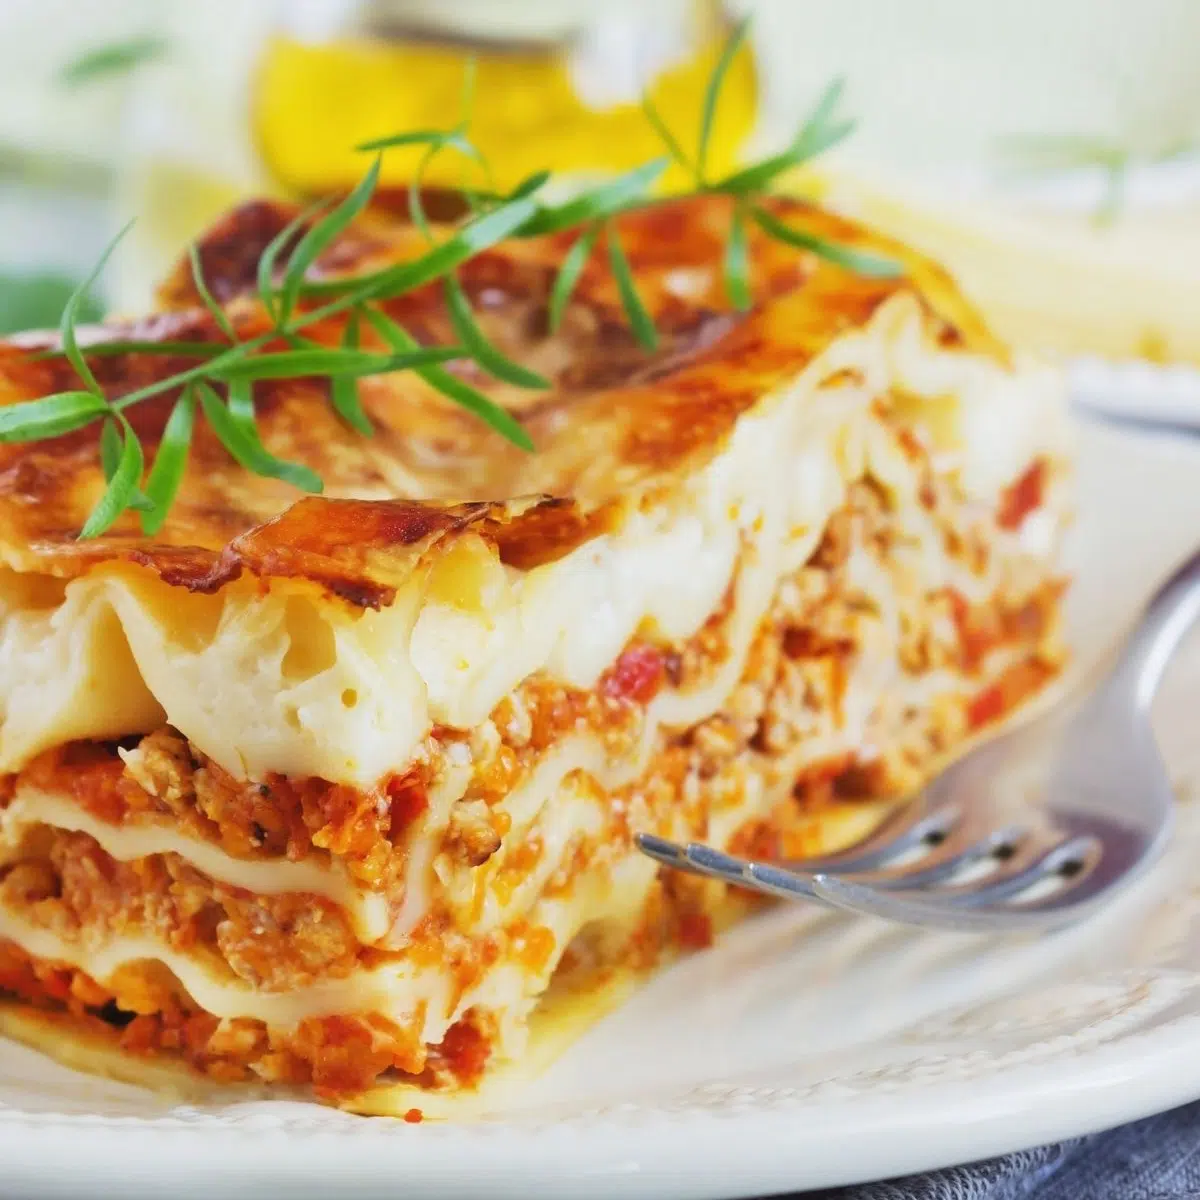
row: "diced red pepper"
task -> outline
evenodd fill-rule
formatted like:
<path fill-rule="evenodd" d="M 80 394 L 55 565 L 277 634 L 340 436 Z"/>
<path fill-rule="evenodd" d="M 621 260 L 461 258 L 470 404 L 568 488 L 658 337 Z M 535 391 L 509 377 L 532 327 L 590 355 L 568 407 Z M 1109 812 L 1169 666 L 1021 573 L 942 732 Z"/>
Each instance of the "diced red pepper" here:
<path fill-rule="evenodd" d="M 681 946 L 691 949 L 706 949 L 712 945 L 714 938 L 711 918 L 706 913 L 686 912 L 679 917 L 678 935 Z"/>
<path fill-rule="evenodd" d="M 997 515 L 997 521 L 1000 527 L 1007 530 L 1017 530 L 1029 514 L 1041 505 L 1044 493 L 1046 468 L 1044 460 L 1039 458 L 1011 485 L 1003 493 Z"/>
<path fill-rule="evenodd" d="M 974 731 L 1000 718 L 1006 710 L 1006 698 L 1002 686 L 998 682 L 986 688 L 971 699 L 967 708 L 967 719 L 969 728 Z"/>
<path fill-rule="evenodd" d="M 654 698 L 663 685 L 665 673 L 664 655 L 656 648 L 646 644 L 635 644 L 625 650 L 604 678 L 601 685 L 604 694 L 615 699 L 622 699 L 645 705 Z"/>
<path fill-rule="evenodd" d="M 393 835 L 402 830 L 422 815 L 428 807 L 428 795 L 424 780 L 414 773 L 411 772 L 389 778 L 385 789 L 389 800 L 392 819 L 392 831 Z"/>

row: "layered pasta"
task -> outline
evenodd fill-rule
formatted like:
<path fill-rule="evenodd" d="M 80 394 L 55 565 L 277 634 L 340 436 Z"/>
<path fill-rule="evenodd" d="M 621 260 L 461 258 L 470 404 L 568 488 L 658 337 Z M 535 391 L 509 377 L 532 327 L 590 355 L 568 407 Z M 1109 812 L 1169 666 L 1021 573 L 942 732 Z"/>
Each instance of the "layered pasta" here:
<path fill-rule="evenodd" d="M 137 1080 L 148 1063 L 169 1063 L 180 1079 L 294 1091 L 360 1111 L 431 1112 L 535 1058 L 540 1016 L 565 995 L 593 999 L 712 939 L 751 906 L 721 884 L 661 870 L 633 844 L 640 831 L 773 859 L 825 854 L 862 838 L 957 748 L 1028 702 L 1057 672 L 1069 450 L 1057 373 L 1007 354 L 934 267 L 892 245 L 907 269 L 899 280 L 866 279 L 779 243 L 750 241 L 756 308 L 730 313 L 720 280 L 720 198 L 665 203 L 621 219 L 621 235 L 663 343 L 648 354 L 625 329 L 614 284 L 597 256 L 560 333 L 546 331 L 546 301 L 566 245 L 555 236 L 501 246 L 464 264 L 460 278 L 495 343 L 555 381 L 548 396 L 471 378 L 522 419 L 538 450 L 522 456 L 410 374 L 363 380 L 361 393 L 377 434 L 366 442 L 340 424 L 318 380 L 262 384 L 255 400 L 265 443 L 276 453 L 321 470 L 326 494 L 298 500 L 283 482 L 245 475 L 202 427 L 177 507 L 159 535 L 144 538 L 132 518 L 93 543 L 73 539 L 104 480 L 82 435 L 0 450 L 0 982 L 11 999 L 9 1029 L 48 1048 L 91 1046 L 83 1064 Z M 200 247 L 210 285 L 242 335 L 264 328 L 252 271 L 266 241 L 293 216 L 281 205 L 253 205 L 232 214 Z M 415 253 L 411 230 L 376 212 L 328 251 L 318 271 L 350 275 Z M 98 336 L 214 340 L 220 331 L 177 271 L 157 315 Z M 0 399 L 8 403 L 54 390 L 63 365 L 29 338 L 0 352 Z M 426 342 L 450 340 L 438 289 L 390 301 L 391 314 Z M 178 367 L 167 354 L 96 355 L 101 382 L 119 389 Z M 814 208 L 778 202 L 790 222 L 871 247 L 873 236 Z M 135 418 L 152 443 L 170 408 L 149 403 Z M 313 336 L 337 345 L 342 329 L 333 318 Z"/>

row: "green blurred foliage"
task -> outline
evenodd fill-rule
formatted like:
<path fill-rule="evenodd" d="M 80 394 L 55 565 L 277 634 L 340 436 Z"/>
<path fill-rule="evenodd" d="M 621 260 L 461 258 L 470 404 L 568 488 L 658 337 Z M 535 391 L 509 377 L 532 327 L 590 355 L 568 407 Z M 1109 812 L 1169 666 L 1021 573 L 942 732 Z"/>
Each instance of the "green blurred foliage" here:
<path fill-rule="evenodd" d="M 52 274 L 22 275 L 0 272 L 0 336 L 31 329 L 53 329 L 57 327 L 65 305 L 78 283 L 64 275 Z M 102 306 L 95 297 L 88 295 L 83 300 L 78 311 L 78 320 L 82 323 L 98 320 L 103 314 Z"/>

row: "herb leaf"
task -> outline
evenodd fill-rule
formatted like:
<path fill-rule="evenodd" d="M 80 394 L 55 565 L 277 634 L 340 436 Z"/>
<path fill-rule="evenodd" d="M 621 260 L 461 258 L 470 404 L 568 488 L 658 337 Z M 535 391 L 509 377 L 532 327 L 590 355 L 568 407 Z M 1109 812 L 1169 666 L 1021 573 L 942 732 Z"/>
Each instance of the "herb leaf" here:
<path fill-rule="evenodd" d="M 648 350 L 656 349 L 658 339 L 654 324 L 637 291 L 631 268 L 619 240 L 614 222 L 606 224 L 606 234 L 610 264 L 624 308 L 629 318 L 631 327 L 639 342 Z"/>
<path fill-rule="evenodd" d="M 647 119 L 674 159 L 692 174 L 697 175 L 696 167 L 691 161 L 678 140 L 666 124 L 648 95 L 642 95 L 642 110 Z"/>
<path fill-rule="evenodd" d="M 194 389 L 188 386 L 176 401 L 163 432 L 144 490 L 152 508 L 141 515 L 141 525 L 144 535 L 154 535 L 161 528 L 178 492 L 186 467 L 194 427 L 195 397 Z"/>
<path fill-rule="evenodd" d="M 734 58 L 740 48 L 749 27 L 749 18 L 745 17 L 736 25 L 732 34 L 725 45 L 707 85 L 703 101 L 696 159 L 696 175 L 701 180 L 705 180 L 708 154 L 717 102 L 726 76 Z"/>
<path fill-rule="evenodd" d="M 88 346 L 87 352 L 90 357 L 110 357 L 124 354 L 139 353 L 178 354 L 182 356 L 215 357 L 226 352 L 227 347 L 211 342 L 201 342 L 165 339 L 161 340 L 122 339 L 97 342 Z M 40 361 L 64 356 L 63 349 L 55 348 L 33 352 L 30 356 L 31 361 Z"/>
<path fill-rule="evenodd" d="M 419 347 L 414 343 L 413 350 L 403 354 L 384 355 L 376 353 L 323 348 L 311 349 L 307 348 L 252 355 L 235 360 L 224 366 L 214 367 L 211 373 L 213 378 L 228 381 L 280 379 L 326 375 L 335 377 L 369 375 L 445 362 L 462 356 L 463 352 L 459 347 Z"/>
<path fill-rule="evenodd" d="M 125 426 L 123 417 L 108 417 L 103 423 L 101 432 L 100 445 L 101 466 L 106 482 L 111 482 L 120 466 L 123 446 L 122 430 Z M 153 510 L 153 504 L 136 486 L 126 505 L 144 512 Z M 118 426 L 118 420 L 123 424 Z"/>
<path fill-rule="evenodd" d="M 319 201 L 300 212 L 270 241 L 261 254 L 257 265 L 256 282 L 261 302 L 271 319 L 277 323 L 280 319 L 277 309 L 278 298 L 274 285 L 274 278 L 277 258 L 322 206 L 324 202 Z"/>
<path fill-rule="evenodd" d="M 545 186 L 552 176 L 550 171 L 543 170 L 533 173 L 515 185 L 513 189 L 504 193 L 488 189 L 467 189 L 463 192 L 469 203 L 475 206 L 486 204 L 494 205 L 506 203 L 532 195 Z"/>
<path fill-rule="evenodd" d="M 99 396 L 104 394 L 78 346 L 75 327 L 79 311 L 92 286 L 103 269 L 115 248 L 133 225 L 131 220 L 110 242 L 89 274 L 76 288 L 65 305 L 60 323 L 60 330 L 63 352 L 88 390 Z"/>
<path fill-rule="evenodd" d="M 142 64 L 162 57 L 167 49 L 167 43 L 163 38 L 155 36 L 145 36 L 101 46 L 86 53 L 66 65 L 59 74 L 63 83 L 73 87 L 104 77 L 127 72 Z"/>
<path fill-rule="evenodd" d="M 0 407 L 0 442 L 11 443 L 30 442 L 56 437 L 83 427 L 91 423 L 98 417 L 110 411 L 102 397 L 91 391 L 78 390 L 59 393 L 43 398 Z"/>
<path fill-rule="evenodd" d="M 752 303 L 749 285 L 749 272 L 744 211 L 739 204 L 733 213 L 724 258 L 724 278 L 726 291 L 731 303 L 740 311 L 748 310 Z"/>
<path fill-rule="evenodd" d="M 322 480 L 306 466 L 281 460 L 270 454 L 262 444 L 255 420 L 251 384 L 246 380 L 230 384 L 228 405 L 224 404 L 213 388 L 204 381 L 199 381 L 197 388 L 204 414 L 220 441 L 239 464 L 257 474 L 289 483 L 301 490 L 320 493 L 323 488 Z"/>
<path fill-rule="evenodd" d="M 524 198 L 533 194 L 540 190 L 551 179 L 551 172 L 543 170 L 533 173 L 520 182 L 508 193 L 499 197 L 500 201 L 511 201 Z"/>
<path fill-rule="evenodd" d="M 336 280 L 306 285 L 305 291 L 314 294 L 338 293 L 345 297 L 345 306 L 370 300 L 386 299 L 405 293 L 442 276 L 476 254 L 493 246 L 522 227 L 537 210 L 536 202 L 529 196 L 495 209 L 461 226 L 454 235 L 417 259 L 349 280 Z"/>
<path fill-rule="evenodd" d="M 566 255 L 558 272 L 551 292 L 548 308 L 549 327 L 552 332 L 557 331 L 560 326 L 566 307 L 590 256 L 602 226 L 595 224 L 583 232 Z"/>
<path fill-rule="evenodd" d="M 382 161 L 381 156 L 377 156 L 364 178 L 338 206 L 307 230 L 290 256 L 279 298 L 279 314 L 277 319 L 280 324 L 286 324 L 296 303 L 307 270 L 327 247 L 338 237 L 365 208 L 377 185 Z"/>
<path fill-rule="evenodd" d="M 212 295 L 206 283 L 197 245 L 193 243 L 189 246 L 188 251 L 193 283 L 205 307 L 213 318 L 218 327 L 231 343 L 236 343 L 238 337 L 228 316 Z"/>
<path fill-rule="evenodd" d="M 837 77 L 822 92 L 814 109 L 792 142 L 791 149 L 803 161 L 813 158 L 850 136 L 855 127 L 855 122 L 850 120 L 834 121 L 834 117 L 844 91 L 844 79 Z"/>
<path fill-rule="evenodd" d="M 432 240 L 432 232 L 424 208 L 422 197 L 425 172 L 442 147 L 438 143 L 429 147 L 419 160 L 408 185 L 408 216 L 428 240 Z"/>
<path fill-rule="evenodd" d="M 372 139 L 357 145 L 353 148 L 359 152 L 379 152 L 392 148 L 415 145 L 443 145 L 453 143 L 456 138 L 459 149 L 470 145 L 470 150 L 474 150 L 463 136 L 461 130 L 423 129 Z"/>
<path fill-rule="evenodd" d="M 789 149 L 725 176 L 712 186 L 711 190 L 727 194 L 746 195 L 761 191 L 786 171 L 801 164 L 804 160 L 796 151 Z"/>
<path fill-rule="evenodd" d="M 580 224 L 614 215 L 630 205 L 633 201 L 644 198 L 647 189 L 664 171 L 669 161 L 662 156 L 628 172 L 586 194 L 554 207 L 542 207 L 534 218 L 526 223 L 520 230 L 521 236 L 535 236 L 571 228 Z"/>
<path fill-rule="evenodd" d="M 143 449 L 129 422 L 121 416 L 120 421 L 123 440 L 105 491 L 85 522 L 79 536 L 85 540 L 95 537 L 107 531 L 128 507 L 135 496 L 144 466 Z"/>
<path fill-rule="evenodd" d="M 763 208 L 756 206 L 753 210 L 754 221 L 771 237 L 798 248 L 807 250 L 827 260 L 863 276 L 882 279 L 898 277 L 904 273 L 903 266 L 895 260 L 869 252 L 860 251 L 790 227 Z"/>
<path fill-rule="evenodd" d="M 444 148 L 453 147 L 483 167 L 489 183 L 491 179 L 490 167 L 481 152 L 462 134 L 461 129 L 449 132 L 443 139 L 433 141 L 418 162 L 408 186 L 409 217 L 428 238 L 432 238 L 421 195 L 427 170 L 432 162 Z M 479 192 L 463 189 L 462 193 L 473 211 L 478 211 Z"/>
<path fill-rule="evenodd" d="M 732 306 L 743 310 L 752 303 L 748 223 L 752 221 L 770 237 L 868 276 L 889 277 L 902 273 L 902 263 L 788 225 L 762 203 L 777 177 L 847 137 L 854 125 L 837 115 L 843 84 L 830 83 L 792 140 L 782 151 L 733 171 L 715 183 L 708 180 L 709 154 L 723 88 L 747 35 L 748 19 L 736 25 L 718 56 L 704 93 L 696 152 L 690 156 L 647 96 L 642 111 L 671 156 L 657 158 L 561 203 L 541 203 L 536 197 L 551 179 L 548 171 L 535 172 L 506 193 L 497 191 L 488 162 L 468 136 L 474 67 L 465 73 L 462 120 L 453 128 L 416 130 L 367 141 L 361 148 L 376 153 L 402 146 L 423 148 L 411 187 L 411 217 L 431 243 L 426 253 L 364 275 L 308 280 L 312 265 L 368 204 L 382 173 L 379 158 L 352 191 L 335 205 L 322 201 L 300 213 L 272 238 L 257 262 L 255 286 L 272 326 L 239 342 L 237 327 L 206 286 L 198 248 L 188 250 L 197 293 L 225 342 L 114 340 L 89 348 L 88 357 L 119 354 L 175 354 L 194 361 L 107 400 L 77 343 L 76 328 L 86 302 L 85 293 L 112 251 L 111 245 L 90 278 L 64 304 L 60 350 L 30 352 L 32 360 L 65 356 L 82 381 L 82 389 L 0 408 L 0 441 L 15 442 L 58 436 L 101 419 L 100 456 L 109 487 L 87 530 L 106 528 L 124 508 L 142 509 L 145 532 L 159 530 L 186 470 L 197 404 L 235 460 L 250 470 L 315 491 L 321 482 L 309 468 L 271 456 L 263 444 L 255 418 L 254 381 L 319 377 L 327 379 L 331 406 L 359 434 L 372 432 L 356 380 L 364 376 L 407 369 L 524 449 L 532 449 L 530 438 L 515 416 L 443 364 L 459 358 L 514 386 L 545 388 L 548 381 L 502 352 L 485 334 L 455 273 L 460 264 L 504 240 L 574 231 L 548 297 L 548 324 L 557 330 L 602 232 L 606 234 L 608 264 L 633 333 L 647 350 L 658 344 L 653 320 L 641 296 L 615 222 L 626 211 L 654 203 L 652 189 L 672 158 L 695 178 L 690 195 L 723 194 L 734 204 L 722 261 L 724 284 Z M 482 165 L 486 187 L 459 187 L 471 215 L 438 242 L 422 208 L 421 185 L 430 162 L 443 150 L 454 150 Z M 423 347 L 378 304 L 438 281 L 459 345 Z M 133 404 L 178 392 L 147 483 L 151 497 L 138 490 L 142 449 L 123 412 Z M 347 321 L 336 349 L 304 335 L 304 330 L 340 313 Z M 363 351 L 358 338 L 365 318 L 389 350 L 385 353 Z M 324 297 L 319 305 L 300 305 L 305 297 Z"/>
<path fill-rule="evenodd" d="M 417 374 L 427 383 L 461 406 L 482 419 L 500 434 L 524 450 L 533 451 L 533 445 L 528 433 L 510 413 L 479 391 L 439 366 L 415 368 Z M 417 344 L 408 332 L 378 309 L 368 307 L 365 311 L 366 318 L 380 336 L 401 354 L 410 352 Z"/>
<path fill-rule="evenodd" d="M 447 306 L 455 334 L 468 353 L 482 367 L 496 378 L 522 388 L 547 389 L 551 386 L 549 380 L 508 358 L 489 342 L 474 318 L 467 297 L 454 272 L 446 276 L 444 287 Z"/>
<path fill-rule="evenodd" d="M 122 451 L 122 438 L 118 431 L 116 419 L 108 416 L 103 423 L 100 438 L 100 449 L 102 469 L 106 482 L 110 482 L 118 469 Z"/>
<path fill-rule="evenodd" d="M 364 436 L 371 437 L 374 429 L 362 406 L 358 388 L 358 378 L 352 375 L 333 376 L 330 381 L 330 392 L 331 402 L 335 410 L 352 429 Z M 352 310 L 345 324 L 341 345 L 345 350 L 356 350 L 359 345 L 360 316 L 358 310 Z"/>
<path fill-rule="evenodd" d="M 843 92 L 843 82 L 840 78 L 835 80 L 824 90 L 815 107 L 787 149 L 726 176 L 713 186 L 713 190 L 738 194 L 742 194 L 762 190 L 785 171 L 812 159 L 848 137 L 853 131 L 855 123 L 849 120 L 833 121 L 834 114 Z"/>

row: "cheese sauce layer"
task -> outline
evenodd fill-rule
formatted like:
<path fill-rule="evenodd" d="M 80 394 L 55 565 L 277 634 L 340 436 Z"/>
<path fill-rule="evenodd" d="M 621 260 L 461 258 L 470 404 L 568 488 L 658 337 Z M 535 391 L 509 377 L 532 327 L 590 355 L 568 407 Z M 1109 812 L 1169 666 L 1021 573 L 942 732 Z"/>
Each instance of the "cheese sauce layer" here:
<path fill-rule="evenodd" d="M 937 443 L 940 469 L 953 469 L 967 495 L 989 503 L 1038 456 L 1058 458 L 1065 442 L 1058 373 L 1039 367 L 1012 367 L 934 345 L 913 297 L 899 294 L 878 310 L 866 326 L 835 341 L 786 388 L 766 396 L 739 420 L 725 449 L 661 503 L 629 511 L 617 530 L 593 538 L 558 560 L 524 571 L 503 565 L 493 547 L 471 535 L 413 575 L 379 611 L 354 610 L 301 581 L 235 581 L 212 595 L 184 591 L 129 563 L 109 563 L 65 585 L 8 572 L 0 585 L 0 770 L 14 771 L 42 750 L 73 739 L 113 738 L 158 728 L 166 720 L 227 771 L 256 780 L 271 772 L 365 785 L 404 765 L 433 724 L 473 728 L 523 679 L 539 669 L 572 686 L 591 688 L 640 626 L 673 640 L 694 634 L 717 607 L 747 546 L 755 549 L 768 582 L 802 564 L 870 449 L 871 404 L 892 392 L 914 406 Z M 739 618 L 752 625 L 770 602 L 766 585 Z M 696 720 L 681 695 L 671 721 Z"/>

